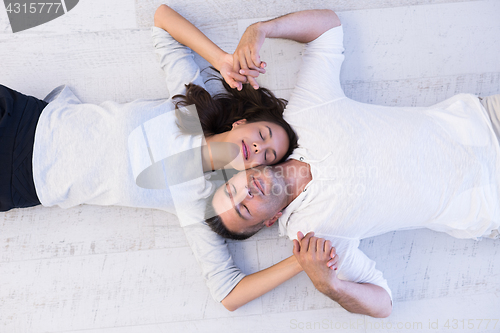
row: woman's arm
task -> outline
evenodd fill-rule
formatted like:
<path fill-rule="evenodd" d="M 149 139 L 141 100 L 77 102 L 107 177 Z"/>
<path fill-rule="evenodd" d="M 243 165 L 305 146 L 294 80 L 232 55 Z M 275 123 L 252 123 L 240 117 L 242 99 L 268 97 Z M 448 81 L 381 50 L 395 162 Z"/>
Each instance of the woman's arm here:
<path fill-rule="evenodd" d="M 241 306 L 263 295 L 299 273 L 303 270 L 296 257 L 292 256 L 268 268 L 244 277 L 228 295 L 222 300 L 222 304 L 230 311 L 234 311 Z M 327 261 L 326 266 L 331 270 L 336 270 L 338 266 L 338 258 L 335 258 L 334 251 L 331 258 Z"/>
<path fill-rule="evenodd" d="M 179 42 L 190 48 L 204 58 L 214 67 L 219 71 L 227 83 L 233 88 L 237 88 L 241 90 L 242 86 L 247 80 L 246 76 L 241 75 L 233 71 L 233 56 L 223 51 L 191 23 L 167 5 L 161 5 L 156 11 L 154 17 L 154 25 L 165 30 L 174 38 Z M 264 73 L 263 68 L 259 71 L 255 71 L 248 75 L 258 76 L 259 72 Z"/>
<path fill-rule="evenodd" d="M 301 272 L 302 268 L 294 256 L 288 258 L 268 268 L 244 277 L 228 295 L 221 302 L 229 311 L 233 311 L 245 304 L 261 296 Z"/>

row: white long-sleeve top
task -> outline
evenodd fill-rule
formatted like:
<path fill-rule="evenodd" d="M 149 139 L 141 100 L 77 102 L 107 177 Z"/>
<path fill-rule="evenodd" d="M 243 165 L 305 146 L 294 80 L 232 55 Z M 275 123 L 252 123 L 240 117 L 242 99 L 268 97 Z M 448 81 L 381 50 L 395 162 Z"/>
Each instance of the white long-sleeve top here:
<path fill-rule="evenodd" d="M 141 188 L 136 183 L 136 173 L 131 162 L 136 156 L 130 156 L 129 137 L 135 129 L 157 118 L 163 121 L 165 141 L 170 143 L 162 148 L 173 148 L 171 153 L 201 146 L 201 136 L 182 135 L 175 123 L 174 105 L 170 99 L 146 100 L 141 99 L 125 104 L 107 102 L 97 105 L 82 103 L 68 87 L 63 86 L 55 89 L 46 99 L 49 103 L 42 113 L 36 129 L 33 159 L 34 180 L 37 194 L 43 206 L 58 206 L 66 208 L 81 204 L 114 205 L 159 209 L 176 214 L 173 200 L 168 187 L 162 190 Z M 235 266 L 223 238 L 217 235 L 204 223 L 195 223 L 183 228 L 212 295 L 217 301 L 221 301 L 245 275 Z M 164 30 L 153 26 L 152 35 L 155 49 L 166 76 L 166 81 L 170 96 L 185 93 L 185 84 L 192 82 L 204 87 L 198 65 L 194 62 L 191 50 L 176 41 Z M 210 182 L 198 181 L 199 186 L 191 185 L 190 197 L 195 204 L 197 198 L 206 198 L 214 188 Z M 193 208 L 190 212 L 192 220 L 203 221 L 204 204 Z"/>

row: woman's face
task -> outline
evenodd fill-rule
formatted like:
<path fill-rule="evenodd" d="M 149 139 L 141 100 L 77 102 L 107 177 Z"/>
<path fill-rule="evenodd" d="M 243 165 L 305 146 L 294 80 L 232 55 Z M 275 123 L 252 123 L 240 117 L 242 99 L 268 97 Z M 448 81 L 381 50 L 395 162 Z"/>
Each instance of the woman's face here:
<path fill-rule="evenodd" d="M 232 130 L 228 132 L 225 141 L 236 144 L 240 149 L 241 158 L 237 158 L 231 162 L 231 166 L 237 170 L 242 170 L 262 165 L 271 165 L 275 164 L 283 158 L 287 151 L 289 146 L 289 140 L 285 130 L 277 124 L 265 121 L 251 123 L 247 123 L 245 118 L 234 123 Z"/>

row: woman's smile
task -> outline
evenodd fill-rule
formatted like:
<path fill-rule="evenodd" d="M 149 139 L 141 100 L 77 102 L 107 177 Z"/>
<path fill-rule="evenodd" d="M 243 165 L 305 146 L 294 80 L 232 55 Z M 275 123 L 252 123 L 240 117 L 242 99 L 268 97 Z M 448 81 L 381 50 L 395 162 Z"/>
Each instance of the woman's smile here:
<path fill-rule="evenodd" d="M 245 143 L 243 139 L 242 141 L 242 150 L 243 156 L 245 160 L 248 160 L 250 155 L 250 152 L 247 145 Z"/>

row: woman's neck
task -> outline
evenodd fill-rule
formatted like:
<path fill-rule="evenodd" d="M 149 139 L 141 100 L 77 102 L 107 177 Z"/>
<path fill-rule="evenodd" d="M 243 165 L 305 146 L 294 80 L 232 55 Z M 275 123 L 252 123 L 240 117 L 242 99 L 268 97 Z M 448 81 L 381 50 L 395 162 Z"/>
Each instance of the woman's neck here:
<path fill-rule="evenodd" d="M 203 172 L 206 172 L 221 169 L 227 166 L 237 156 L 239 152 L 239 148 L 232 144 L 224 142 L 227 133 L 220 133 L 204 138 L 201 154 L 202 154 L 202 158 Z"/>
<path fill-rule="evenodd" d="M 224 142 L 226 138 L 227 134 L 227 132 L 222 132 L 224 133 L 220 133 L 216 134 L 206 137 L 205 138 L 206 143 L 219 142 Z"/>

